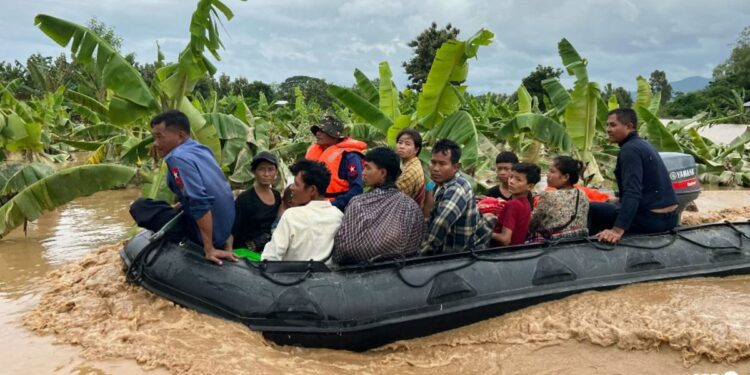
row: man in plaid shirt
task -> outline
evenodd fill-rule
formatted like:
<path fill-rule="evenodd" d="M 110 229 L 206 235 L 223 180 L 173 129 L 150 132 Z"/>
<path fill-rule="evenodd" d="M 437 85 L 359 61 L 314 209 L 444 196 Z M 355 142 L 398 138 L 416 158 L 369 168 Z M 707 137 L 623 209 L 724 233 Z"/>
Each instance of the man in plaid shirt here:
<path fill-rule="evenodd" d="M 443 139 L 436 142 L 432 150 L 431 165 L 430 170 L 432 178 L 438 185 L 435 195 L 434 207 L 430 213 L 427 225 L 427 235 L 420 248 L 421 254 L 465 251 L 471 248 L 477 249 L 485 247 L 491 236 L 494 217 L 485 218 L 481 216 L 476 206 L 472 189 L 469 183 L 459 175 L 461 151 L 459 145 L 450 140 Z"/>

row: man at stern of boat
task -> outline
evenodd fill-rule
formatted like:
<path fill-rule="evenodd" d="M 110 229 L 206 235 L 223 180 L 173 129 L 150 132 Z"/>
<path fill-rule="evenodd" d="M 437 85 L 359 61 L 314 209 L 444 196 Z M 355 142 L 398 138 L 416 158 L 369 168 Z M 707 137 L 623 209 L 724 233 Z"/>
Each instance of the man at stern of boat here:
<path fill-rule="evenodd" d="M 617 243 L 625 233 L 640 234 L 665 232 L 674 228 L 678 223 L 677 207 L 678 201 L 665 165 L 658 153 L 651 144 L 639 137 L 637 130 L 637 116 L 634 110 L 627 108 L 620 108 L 609 112 L 607 122 L 607 133 L 611 142 L 617 143 L 620 147 L 615 170 L 615 175 L 619 193 L 619 200 L 615 199 L 607 203 L 591 202 L 589 212 L 589 232 L 595 234 L 601 242 Z"/>
<path fill-rule="evenodd" d="M 474 196 L 471 186 L 467 180 L 459 174 L 461 153 L 460 146 L 453 141 L 446 139 L 440 139 L 433 146 L 430 165 L 431 178 L 437 185 L 434 197 L 434 205 L 427 220 L 427 234 L 420 247 L 420 254 L 465 251 L 469 249 L 477 249 L 484 248 L 490 239 L 495 220 L 495 216 L 482 217 L 476 205 Z"/>
<path fill-rule="evenodd" d="M 140 198 L 131 205 L 130 212 L 136 222 L 140 226 L 153 231 L 157 231 L 178 214 L 179 208 L 184 211 L 181 221 L 172 233 L 172 237 L 185 237 L 202 246 L 206 259 L 220 265 L 226 260 L 237 261 L 236 256 L 232 252 L 231 230 L 235 217 L 234 199 L 228 182 L 209 148 L 193 140 L 190 136 L 191 131 L 189 121 L 185 114 L 177 110 L 169 110 L 151 119 L 152 134 L 154 140 L 153 147 L 159 155 L 164 158 L 167 168 L 167 184 L 179 202 L 172 206 L 166 202 Z"/>
<path fill-rule="evenodd" d="M 326 166 L 322 163 L 305 159 L 297 162 L 289 168 L 294 176 L 294 181 L 290 188 L 294 207 L 288 208 L 282 215 L 270 241 L 266 245 L 261 256 L 261 260 L 282 261 L 329 261 L 334 243 L 334 237 L 341 224 L 343 213 L 329 201 L 325 199 L 325 191 L 332 177 Z"/>
<path fill-rule="evenodd" d="M 366 143 L 351 138 L 346 135 L 343 122 L 332 116 L 324 116 L 318 124 L 311 127 L 311 131 L 317 141 L 309 147 L 304 159 L 321 162 L 326 165 L 331 175 L 326 191 L 320 193 L 329 201 L 343 212 L 351 199 L 363 192 L 362 163 L 363 152 L 367 147 Z"/>

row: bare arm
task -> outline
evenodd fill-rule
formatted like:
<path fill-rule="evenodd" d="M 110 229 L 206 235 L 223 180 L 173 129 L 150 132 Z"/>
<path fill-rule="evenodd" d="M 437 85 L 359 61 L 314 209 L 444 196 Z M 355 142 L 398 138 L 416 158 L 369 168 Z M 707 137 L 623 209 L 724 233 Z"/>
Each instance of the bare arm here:
<path fill-rule="evenodd" d="M 230 251 L 216 249 L 213 244 L 212 235 L 213 235 L 212 220 L 212 215 L 211 211 L 207 211 L 202 217 L 196 220 L 196 222 L 199 228 L 203 244 L 204 251 L 206 259 L 218 264 L 219 265 L 223 264 L 222 259 L 237 261 L 237 257 Z M 231 236 L 227 243 L 231 247 Z"/>

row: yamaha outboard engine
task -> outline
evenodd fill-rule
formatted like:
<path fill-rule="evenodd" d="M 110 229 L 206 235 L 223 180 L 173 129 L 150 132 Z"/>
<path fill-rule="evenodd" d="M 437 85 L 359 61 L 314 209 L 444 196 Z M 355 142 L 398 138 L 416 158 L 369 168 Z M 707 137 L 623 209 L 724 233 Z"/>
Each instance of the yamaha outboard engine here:
<path fill-rule="evenodd" d="M 701 191 L 701 187 L 694 158 L 690 155 L 681 153 L 669 152 L 659 152 L 660 156 L 665 164 L 667 170 L 679 203 L 677 214 L 680 216 L 687 205 L 698 197 Z"/>

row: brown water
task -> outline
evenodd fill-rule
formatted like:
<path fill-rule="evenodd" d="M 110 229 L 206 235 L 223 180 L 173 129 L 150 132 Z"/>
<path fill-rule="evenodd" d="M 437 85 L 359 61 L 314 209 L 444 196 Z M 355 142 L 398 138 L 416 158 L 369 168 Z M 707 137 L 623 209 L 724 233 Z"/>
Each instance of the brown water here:
<path fill-rule="evenodd" d="M 80 374 L 123 373 L 354 373 L 558 373 L 646 373 L 673 374 L 750 372 L 750 277 L 685 280 L 635 285 L 607 292 L 591 292 L 539 305 L 459 329 L 419 339 L 404 341 L 363 353 L 278 347 L 241 325 L 199 314 L 154 296 L 140 288 L 125 283 L 118 254 L 119 244 L 100 246 L 108 242 L 116 242 L 131 226 L 126 207 L 138 192 L 128 190 L 102 193 L 78 200 L 30 225 L 27 238 L 18 230 L 0 242 L 0 351 L 0 373 L 73 373 Z M 750 208 L 695 214 L 692 221 L 747 218 Z M 735 207 L 750 205 L 744 198 L 732 200 Z"/>

